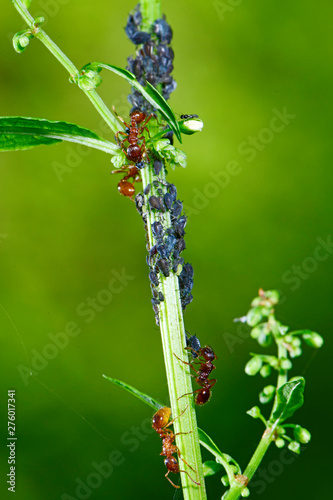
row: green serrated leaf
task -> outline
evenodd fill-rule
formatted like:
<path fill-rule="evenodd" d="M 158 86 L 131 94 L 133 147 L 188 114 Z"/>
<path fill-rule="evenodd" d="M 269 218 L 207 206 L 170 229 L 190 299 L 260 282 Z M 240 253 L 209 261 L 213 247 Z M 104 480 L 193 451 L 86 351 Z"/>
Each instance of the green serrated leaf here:
<path fill-rule="evenodd" d="M 162 404 L 153 398 L 144 393 L 143 393 L 132 386 L 122 381 L 103 375 L 104 378 L 113 383 L 121 387 L 140 399 L 148 405 L 154 409 L 157 410 L 166 406 Z"/>
<path fill-rule="evenodd" d="M 26 117 L 0 117 L 0 152 L 9 151 L 27 150 L 40 145 L 52 145 L 63 141 L 67 141 L 76 143 L 93 148 L 98 149 L 110 154 L 114 154 L 119 150 L 118 146 L 101 138 L 92 131 L 74 124 L 62 121 L 52 121 L 43 119 Z"/>
<path fill-rule="evenodd" d="M 281 422 L 292 416 L 298 408 L 299 408 L 303 405 L 304 401 L 303 393 L 304 393 L 305 382 L 304 378 L 301 377 L 296 380 L 288 382 L 281 386 L 277 391 L 277 406 L 273 414 L 272 418 L 274 422 L 278 421 Z"/>
<path fill-rule="evenodd" d="M 205 477 L 213 476 L 214 475 L 219 472 L 223 469 L 222 465 L 216 462 L 212 461 L 207 461 L 203 463 L 203 472 Z"/>
<path fill-rule="evenodd" d="M 109 70 L 126 79 L 130 84 L 133 87 L 140 92 L 147 101 L 155 108 L 160 111 L 166 120 L 180 142 L 182 142 L 180 128 L 172 109 L 160 93 L 147 81 L 145 88 L 139 83 L 133 74 L 126 70 L 113 65 L 98 62 L 94 62 L 86 65 L 82 68 L 81 73 L 84 73 L 90 70 L 97 71 L 101 71 L 102 68 Z"/>

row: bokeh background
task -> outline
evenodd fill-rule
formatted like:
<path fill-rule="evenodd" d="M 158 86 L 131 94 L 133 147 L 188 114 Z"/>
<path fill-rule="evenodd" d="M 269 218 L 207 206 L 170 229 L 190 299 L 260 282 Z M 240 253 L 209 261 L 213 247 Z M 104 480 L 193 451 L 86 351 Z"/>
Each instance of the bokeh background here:
<path fill-rule="evenodd" d="M 258 347 L 232 320 L 246 313 L 259 287 L 280 289 L 283 299 L 278 311 L 280 320 L 294 329 L 309 328 L 324 334 L 325 346 L 319 353 L 305 347 L 304 354 L 295 364 L 295 373 L 307 377 L 305 405 L 292 420 L 310 429 L 313 439 L 300 456 L 284 455 L 272 446 L 261 468 L 262 478 L 253 485 L 251 498 L 289 499 L 324 498 L 332 489 L 328 483 L 332 411 L 330 382 L 333 275 L 332 234 L 332 77 L 331 4 L 315 5 L 308 0 L 288 2 L 168 0 L 163 8 L 174 30 L 175 77 L 179 85 L 170 102 L 176 113 L 197 113 L 205 122 L 204 132 L 184 139 L 183 148 L 188 156 L 188 168 L 169 173 L 189 213 L 186 258 L 195 268 L 194 300 L 185 314 L 186 328 L 215 349 L 218 356 L 216 375 L 218 379 L 210 404 L 198 410 L 198 421 L 222 449 L 246 466 L 263 430 L 260 422 L 253 420 L 244 412 L 256 404 L 264 380 L 245 376 L 244 365 Z M 165 479 L 159 438 L 148 430 L 152 410 L 102 378 L 103 373 L 123 380 L 168 403 L 168 396 L 159 333 L 151 310 L 143 225 L 131 202 L 118 195 L 108 156 L 63 144 L 0 155 L 1 349 L 1 435 L 6 438 L 6 398 L 8 387 L 17 389 L 17 500 L 80 499 L 180 498 Z M 13 52 L 10 37 L 25 26 L 9 1 L 3 2 L 0 21 L 0 93 L 1 115 L 19 115 L 71 121 L 111 138 L 93 107 L 76 87 L 69 85 L 67 74 L 37 40 L 21 56 Z M 124 67 L 133 47 L 124 34 L 127 15 L 136 2 L 128 1 L 35 0 L 30 12 L 47 17 L 46 30 L 79 68 L 94 59 Z M 128 114 L 126 81 L 106 73 L 99 94 L 122 115 Z M 93 317 L 80 314 L 115 275 L 123 272 L 130 277 L 110 303 L 100 307 Z M 224 489 L 218 476 L 206 479 L 209 498 L 221 498 Z M 7 448 L 1 447 L 1 496 L 6 498 Z M 98 481 L 95 467 L 111 458 L 114 463 L 112 473 Z M 64 348 L 47 347 L 67 329 L 75 332 Z M 35 378 L 26 378 L 27 356 L 36 366 Z M 285 110 L 290 116 L 282 123 L 271 119 Z M 61 179 L 55 174 L 60 165 L 67 168 Z M 49 359 L 39 357 L 46 351 Z"/>

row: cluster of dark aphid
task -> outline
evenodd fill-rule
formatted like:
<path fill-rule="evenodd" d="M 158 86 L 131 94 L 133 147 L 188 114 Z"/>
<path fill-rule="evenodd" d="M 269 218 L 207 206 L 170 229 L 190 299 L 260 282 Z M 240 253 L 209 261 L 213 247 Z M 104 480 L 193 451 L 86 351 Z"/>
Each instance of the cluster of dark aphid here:
<path fill-rule="evenodd" d="M 145 85 L 147 81 L 155 87 L 160 85 L 161 92 L 164 98 L 168 99 L 176 87 L 176 83 L 171 75 L 173 68 L 174 53 L 172 49 L 169 45 L 172 38 L 172 29 L 165 19 L 157 19 L 151 27 L 151 32 L 140 31 L 140 26 L 142 22 L 142 18 L 139 5 L 137 5 L 133 13 L 129 15 L 125 30 L 127 35 L 131 42 L 138 46 L 143 46 L 136 52 L 136 58 L 129 57 L 127 69 L 134 74 L 141 84 Z M 146 113 L 151 113 L 152 107 L 137 90 L 134 89 L 128 98 L 134 109 L 139 109 Z"/>
<path fill-rule="evenodd" d="M 149 205 L 152 210 L 159 215 L 159 220 L 152 224 L 153 243 L 147 242 L 149 254 L 147 258 L 147 262 L 150 270 L 149 275 L 153 297 L 152 300 L 153 309 L 156 316 L 156 322 L 158 322 L 159 303 L 165 300 L 163 294 L 159 289 L 160 282 L 159 275 L 166 277 L 172 272 L 178 275 L 181 300 L 183 311 L 192 302 L 193 296 L 191 292 L 193 287 L 193 268 L 190 263 L 185 264 L 184 259 L 180 256 L 187 246 L 184 239 L 187 221 L 187 217 L 182 214 L 183 204 L 177 197 L 177 190 L 175 185 L 159 179 L 154 181 L 146 187 L 144 191 L 138 194 L 135 199 L 137 209 L 144 221 L 146 231 L 147 229 L 147 217 L 145 207 Z M 154 172 L 158 176 L 164 164 L 159 160 L 154 160 Z M 165 228 L 165 221 L 164 214 L 170 213 L 171 227 Z"/>

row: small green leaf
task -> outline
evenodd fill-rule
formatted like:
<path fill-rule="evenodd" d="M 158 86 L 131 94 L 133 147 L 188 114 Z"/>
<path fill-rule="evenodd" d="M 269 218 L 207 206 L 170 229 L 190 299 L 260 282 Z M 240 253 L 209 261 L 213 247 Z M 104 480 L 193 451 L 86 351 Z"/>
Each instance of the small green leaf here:
<path fill-rule="evenodd" d="M 161 112 L 164 117 L 180 142 L 182 142 L 180 128 L 175 116 L 170 106 L 160 93 L 147 81 L 145 88 L 139 83 L 133 74 L 126 70 L 113 65 L 98 62 L 94 62 L 86 65 L 82 68 L 81 73 L 85 73 L 90 70 L 97 72 L 101 71 L 102 68 L 109 70 L 126 79 L 130 84 L 133 87 L 140 92 L 147 101 L 156 109 Z"/>
<path fill-rule="evenodd" d="M 225 460 L 225 454 L 221 452 L 214 442 L 212 440 L 203 430 L 199 429 L 198 430 L 199 434 L 199 438 L 202 445 L 216 457 Z"/>
<path fill-rule="evenodd" d="M 212 476 L 219 472 L 223 469 L 222 465 L 213 461 L 207 461 L 203 463 L 203 472 L 205 477 Z"/>
<path fill-rule="evenodd" d="M 100 150 L 110 154 L 114 154 L 119 150 L 118 146 L 101 138 L 96 134 L 90 130 L 68 122 L 60 121 L 53 121 L 42 119 L 26 117 L 0 117 L 0 151 L 11 151 L 26 150 L 41 145 L 50 145 L 65 141 L 73 142 Z"/>
<path fill-rule="evenodd" d="M 33 37 L 31 30 L 25 30 L 15 34 L 13 37 L 13 44 L 14 50 L 18 53 L 23 53 L 26 49 L 30 42 L 30 41 Z"/>
<path fill-rule="evenodd" d="M 112 378 L 105 375 L 103 375 L 104 378 L 113 383 L 121 387 L 140 399 L 155 410 L 159 410 L 159 409 L 164 407 L 165 406 L 146 394 L 138 390 L 126 383 L 117 379 Z"/>
<path fill-rule="evenodd" d="M 299 408 L 303 405 L 304 401 L 303 393 L 304 393 L 305 382 L 304 378 L 300 377 L 295 381 L 291 381 L 286 383 L 280 387 L 277 391 L 277 406 L 273 414 L 273 421 L 277 421 L 281 422 L 292 416 L 298 408 Z"/>

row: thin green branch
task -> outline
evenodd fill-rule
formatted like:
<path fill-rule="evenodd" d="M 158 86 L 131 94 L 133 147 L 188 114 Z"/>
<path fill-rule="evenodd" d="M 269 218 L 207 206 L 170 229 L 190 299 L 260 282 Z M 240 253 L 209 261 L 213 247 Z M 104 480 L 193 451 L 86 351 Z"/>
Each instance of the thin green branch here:
<path fill-rule="evenodd" d="M 35 38 L 39 39 L 43 44 L 52 54 L 69 73 L 72 78 L 80 75 L 79 71 L 71 61 L 40 27 L 36 27 L 34 19 L 24 6 L 20 0 L 12 0 L 13 3 L 16 9 L 32 31 Z M 122 130 L 122 127 L 95 90 L 86 91 L 82 90 L 113 132 L 115 133 L 119 130 Z"/>
<path fill-rule="evenodd" d="M 178 277 L 172 271 L 169 277 L 165 278 L 160 274 L 160 289 L 164 296 L 164 301 L 160 303 L 159 317 L 163 349 L 172 415 L 174 419 L 186 409 L 181 418 L 175 420 L 174 425 L 175 433 L 185 433 L 176 436 L 176 443 L 184 460 L 197 472 L 197 476 L 185 463 L 180 460 L 180 468 L 187 471 L 192 478 L 202 485 L 197 487 L 186 474 L 181 474 L 184 500 L 204 500 L 206 497 L 196 417 L 193 401 L 193 396 L 181 397 L 185 394 L 192 392 L 191 379 L 188 366 L 180 362 L 176 357 L 177 356 L 187 362 L 188 360 L 185 349 L 185 330 L 179 291 Z M 154 222 L 160 220 L 159 216 L 148 209 L 147 218 L 147 226 L 149 246 L 153 247 L 154 243 L 151 227 Z M 142 170 L 143 190 L 156 179 L 152 166 L 147 166 Z M 165 213 L 165 229 L 171 226 L 170 214 Z M 159 178 L 165 181 L 165 176 L 161 174 Z"/>
<path fill-rule="evenodd" d="M 172 415 L 175 419 L 174 426 L 176 437 L 176 443 L 181 453 L 182 458 L 198 473 L 196 474 L 179 458 L 180 469 L 185 470 L 188 474 L 181 473 L 184 500 L 206 500 L 206 495 L 196 416 L 192 395 L 181 397 L 185 394 L 192 393 L 191 377 L 188 365 L 181 363 L 176 356 L 188 363 L 188 358 L 185 350 L 185 330 L 179 288 L 178 277 L 171 271 L 169 277 L 164 277 L 160 272 L 160 289 L 164 296 L 164 301 L 160 302 L 159 313 L 159 319 L 163 349 Z M 140 4 L 143 21 L 141 28 L 149 30 L 154 21 L 162 16 L 160 0 L 142 0 Z M 154 245 L 154 241 L 151 227 L 154 222 L 160 220 L 159 216 L 152 211 L 150 207 L 147 207 L 147 224 L 148 240 L 150 248 Z M 153 182 L 156 178 L 151 164 L 142 170 L 143 190 L 150 184 L 154 193 Z M 164 216 L 165 229 L 172 227 L 170 216 L 167 211 Z M 149 126 L 151 138 L 159 132 L 151 121 Z M 165 174 L 160 173 L 160 179 L 165 182 Z M 195 485 L 190 477 L 199 482 L 200 486 Z"/>

